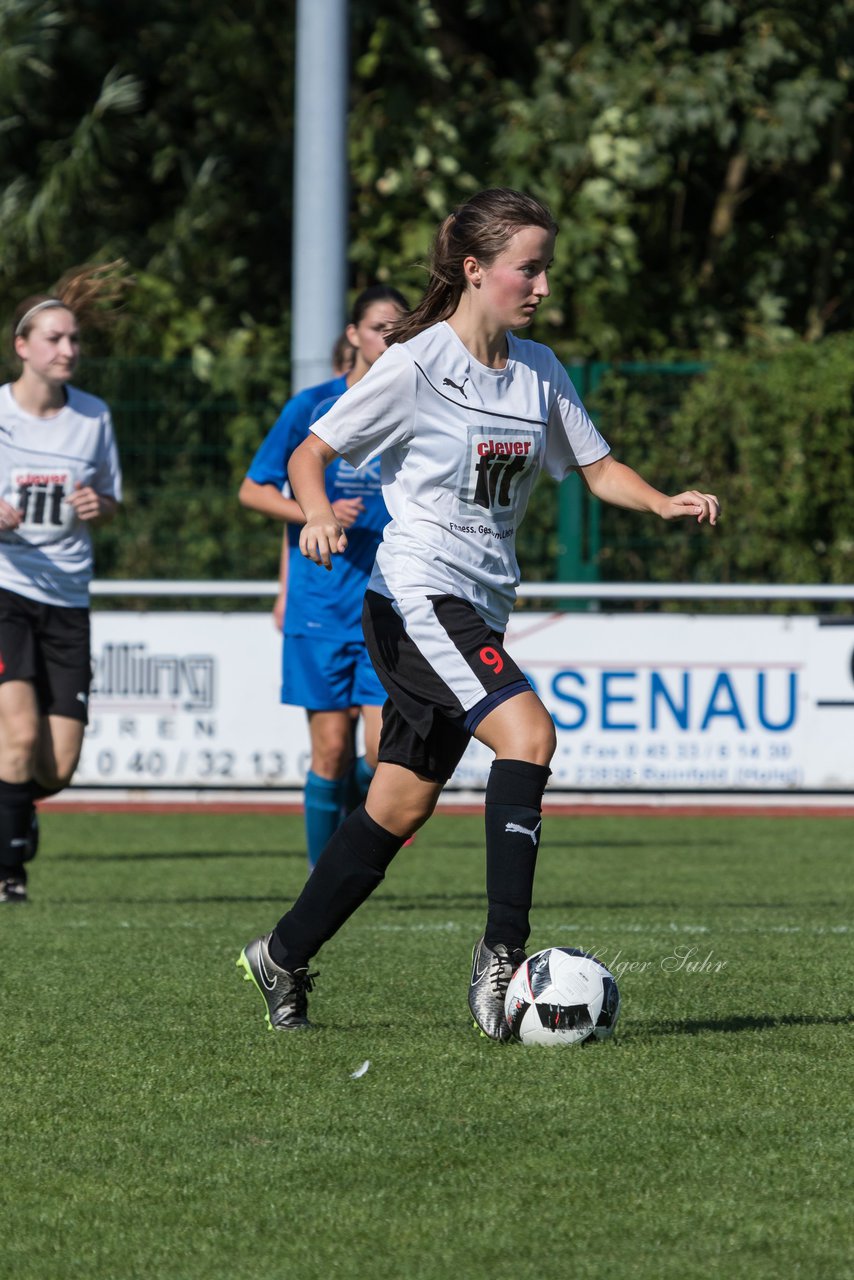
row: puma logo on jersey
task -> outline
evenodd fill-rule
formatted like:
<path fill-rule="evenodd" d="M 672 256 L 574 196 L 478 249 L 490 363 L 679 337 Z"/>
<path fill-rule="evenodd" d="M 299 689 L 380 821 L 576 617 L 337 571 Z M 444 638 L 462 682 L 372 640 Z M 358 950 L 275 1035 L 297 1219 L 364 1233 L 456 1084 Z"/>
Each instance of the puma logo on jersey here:
<path fill-rule="evenodd" d="M 530 837 L 534 845 L 537 846 L 537 838 L 541 824 L 541 820 L 533 829 L 526 828 L 520 824 L 509 822 L 505 825 L 505 832 L 524 834 Z"/>
<path fill-rule="evenodd" d="M 468 377 L 464 379 L 463 384 L 459 385 L 448 378 L 444 378 L 442 386 L 449 386 L 455 388 L 466 400 L 467 398 L 464 388 L 469 379 Z"/>

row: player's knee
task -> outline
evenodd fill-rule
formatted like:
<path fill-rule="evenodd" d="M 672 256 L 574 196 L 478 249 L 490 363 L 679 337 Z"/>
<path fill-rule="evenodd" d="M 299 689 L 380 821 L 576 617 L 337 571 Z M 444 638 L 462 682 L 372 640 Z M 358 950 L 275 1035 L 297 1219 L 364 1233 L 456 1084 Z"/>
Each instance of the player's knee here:
<path fill-rule="evenodd" d="M 366 804 L 366 809 L 370 817 L 386 830 L 407 839 L 416 833 L 431 815 L 435 807 L 437 796 L 399 797 L 390 805 L 382 796 L 369 794 Z"/>
<path fill-rule="evenodd" d="M 36 771 L 35 780 L 46 794 L 54 794 L 66 788 L 71 783 L 77 764 L 77 758 L 72 762 L 65 762 L 47 766 L 40 766 Z"/>
<path fill-rule="evenodd" d="M 547 726 L 545 730 L 542 746 L 544 758 L 535 762 L 537 763 L 547 765 L 551 762 L 557 748 L 557 738 L 555 726 L 549 715 Z"/>
<path fill-rule="evenodd" d="M 549 766 L 557 746 L 556 730 L 550 716 L 545 715 L 528 724 L 514 736 L 512 755 L 535 765 Z"/>
<path fill-rule="evenodd" d="M 0 762 L 4 776 L 19 776 L 26 779 L 31 776 L 38 740 L 37 724 L 29 722 L 29 718 L 18 717 L 4 722 L 3 731 L 0 735 Z"/>
<path fill-rule="evenodd" d="M 346 776 L 352 762 L 352 755 L 349 744 L 342 744 L 340 748 L 328 747 L 322 750 L 315 749 L 312 754 L 311 765 L 311 771 L 320 777 L 332 781 L 336 781 Z"/>
<path fill-rule="evenodd" d="M 414 834 L 431 816 L 435 807 L 435 798 L 430 800 L 412 804 L 404 807 L 401 816 L 401 834 L 408 837 Z"/>
<path fill-rule="evenodd" d="M 336 727 L 327 727 L 324 731 L 313 734 L 311 758 L 311 771 L 321 777 L 331 780 L 337 780 L 345 776 L 352 762 L 352 742 L 350 734 Z"/>

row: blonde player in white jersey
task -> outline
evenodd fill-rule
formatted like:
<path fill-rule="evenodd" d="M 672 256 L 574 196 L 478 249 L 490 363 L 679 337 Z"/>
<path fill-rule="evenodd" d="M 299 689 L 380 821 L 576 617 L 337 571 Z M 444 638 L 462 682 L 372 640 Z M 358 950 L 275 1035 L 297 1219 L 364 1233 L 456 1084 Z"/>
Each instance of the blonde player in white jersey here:
<path fill-rule="evenodd" d="M 70 385 L 80 355 L 79 316 L 90 314 L 96 303 L 112 300 L 125 283 L 107 266 L 81 266 L 67 274 L 51 293 L 29 297 L 16 308 L 12 324 L 13 346 L 22 369 L 17 379 L 0 387 L 0 903 L 27 901 L 27 862 L 36 854 L 38 831 L 34 801 L 68 786 L 79 759 L 86 722 L 91 672 L 88 587 L 93 566 L 90 526 L 114 515 L 121 497 L 121 477 L 110 412 L 105 402 Z"/>
<path fill-rule="evenodd" d="M 548 279 L 557 227 L 541 202 L 513 190 L 482 190 L 443 222 L 435 242 L 431 277 L 423 301 L 388 335 L 389 348 L 363 380 L 345 394 L 292 455 L 289 474 L 293 491 L 306 516 L 300 549 L 325 568 L 346 546 L 346 535 L 326 499 L 323 470 L 339 454 L 358 468 L 381 456 L 383 494 L 391 518 L 379 548 L 362 618 L 369 652 L 386 692 L 378 766 L 364 805 L 351 814 L 327 845 L 299 898 L 271 932 L 248 944 L 237 961 L 265 998 L 269 1026 L 286 1030 L 307 1027 L 308 962 L 379 883 L 404 841 L 426 821 L 472 736 L 495 753 L 485 795 L 487 916 L 484 934 L 474 946 L 468 1005 L 480 1032 L 499 1042 L 509 1038 L 503 1000 L 512 971 L 523 960 L 541 826 L 542 799 L 556 742 L 553 720 L 504 646 L 503 634 L 520 577 L 513 544 L 533 483 L 543 467 L 558 480 L 575 469 L 598 499 L 668 520 L 685 517 L 716 524 L 720 508 L 714 495 L 693 490 L 667 497 L 617 460 L 589 418 L 562 366 L 546 346 L 516 338 L 549 294 Z"/>

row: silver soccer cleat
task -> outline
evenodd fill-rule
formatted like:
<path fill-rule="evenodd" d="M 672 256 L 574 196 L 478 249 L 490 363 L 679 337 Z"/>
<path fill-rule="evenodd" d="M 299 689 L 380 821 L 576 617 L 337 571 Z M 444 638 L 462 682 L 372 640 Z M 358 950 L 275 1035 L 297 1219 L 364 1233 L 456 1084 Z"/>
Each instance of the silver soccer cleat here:
<path fill-rule="evenodd" d="M 472 957 L 472 970 L 468 1001 L 475 1023 L 482 1035 L 498 1041 L 509 1041 L 511 1037 L 510 1029 L 505 1017 L 505 996 L 512 974 L 526 959 L 525 953 L 521 948 L 511 949 L 503 944 L 496 944 L 495 950 L 488 948 L 482 937 L 474 946 Z"/>
<path fill-rule="evenodd" d="M 236 961 L 237 967 L 244 970 L 244 980 L 253 982 L 263 997 L 267 1007 L 266 1020 L 269 1030 L 305 1030 L 311 1027 L 307 1014 L 307 995 L 313 988 L 313 980 L 318 974 L 309 974 L 306 967 L 291 972 L 278 967 L 270 957 L 268 946 L 271 934 L 267 934 L 251 942 L 245 947 Z"/>
<path fill-rule="evenodd" d="M 26 881 L 18 876 L 0 879 L 0 903 L 27 903 L 27 892 Z"/>

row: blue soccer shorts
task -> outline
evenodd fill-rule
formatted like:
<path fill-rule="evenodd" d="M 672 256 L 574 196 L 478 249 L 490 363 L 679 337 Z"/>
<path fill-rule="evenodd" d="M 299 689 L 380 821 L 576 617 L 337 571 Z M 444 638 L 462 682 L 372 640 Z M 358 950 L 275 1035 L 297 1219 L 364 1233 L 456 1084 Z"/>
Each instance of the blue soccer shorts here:
<path fill-rule="evenodd" d="M 319 635 L 301 637 L 285 637 L 283 648 L 283 668 L 281 692 L 281 703 L 299 706 L 312 711 L 344 710 L 354 706 L 380 706 L 386 701 L 386 693 L 375 673 L 364 642 L 332 639 Z"/>

